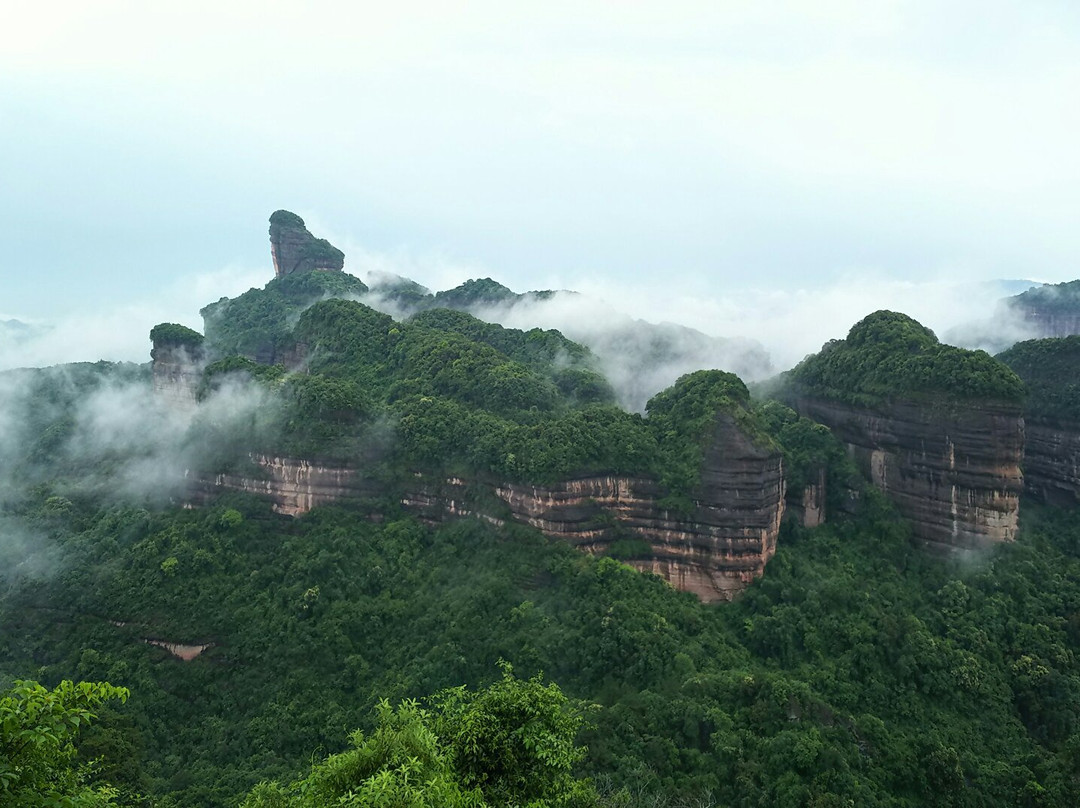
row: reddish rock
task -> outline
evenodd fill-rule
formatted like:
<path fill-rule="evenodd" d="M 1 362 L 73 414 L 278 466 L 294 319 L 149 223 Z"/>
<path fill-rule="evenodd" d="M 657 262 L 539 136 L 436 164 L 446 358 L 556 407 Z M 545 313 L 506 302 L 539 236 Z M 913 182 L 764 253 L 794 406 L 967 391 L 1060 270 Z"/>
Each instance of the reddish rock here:
<path fill-rule="evenodd" d="M 331 270 L 342 271 L 344 264 L 344 253 L 331 245 L 328 241 L 314 237 L 307 229 L 302 218 L 288 211 L 280 210 L 271 215 L 269 232 L 271 244 L 271 251 L 276 277 L 316 270 Z"/>
<path fill-rule="evenodd" d="M 475 516 L 498 524 L 508 517 L 565 540 L 590 553 L 606 553 L 616 541 L 630 537 L 646 542 L 650 551 L 626 561 L 634 567 L 656 573 L 677 588 L 692 592 L 706 602 L 730 600 L 761 574 L 774 552 L 784 509 L 785 487 L 780 453 L 756 446 L 736 425 L 730 416 L 719 414 L 711 448 L 706 454 L 699 491 L 689 514 L 663 508 L 658 502 L 663 492 L 655 481 L 641 477 L 600 475 L 564 481 L 550 486 L 490 483 L 458 478 L 437 479 L 417 474 L 401 496 L 403 506 L 432 523 L 459 516 Z M 265 479 L 222 474 L 204 481 L 198 486 L 205 495 L 221 488 L 267 494 L 279 512 L 296 515 L 316 506 L 348 499 L 360 500 L 378 493 L 372 480 L 359 469 L 294 459 L 257 456 L 253 458 L 266 473 Z M 506 513 L 490 513 L 478 508 L 474 490 L 479 485 L 506 504 Z"/>
<path fill-rule="evenodd" d="M 897 401 L 877 411 L 805 396 L 794 403 L 799 413 L 827 425 L 848 448 L 857 464 L 911 522 L 916 537 L 928 545 L 942 549 L 969 549 L 1015 538 L 1023 479 L 1020 468 L 1024 447 L 1024 424 L 1018 405 L 986 402 L 958 403 Z"/>

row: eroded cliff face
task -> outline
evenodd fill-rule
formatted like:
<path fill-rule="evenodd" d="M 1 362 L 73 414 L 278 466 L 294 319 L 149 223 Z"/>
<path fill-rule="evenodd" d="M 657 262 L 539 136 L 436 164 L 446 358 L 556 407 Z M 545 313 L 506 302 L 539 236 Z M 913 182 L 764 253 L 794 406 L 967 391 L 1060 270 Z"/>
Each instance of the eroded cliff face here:
<path fill-rule="evenodd" d="M 309 232 L 302 218 L 287 211 L 279 211 L 271 216 L 269 233 L 271 244 L 271 251 L 276 277 L 302 272 L 317 270 L 342 270 L 344 265 L 344 254 L 324 239 L 318 239 Z"/>
<path fill-rule="evenodd" d="M 1029 304 L 1016 303 L 1011 306 L 1012 311 L 1020 316 L 1024 324 L 1026 332 L 1033 338 L 1056 338 L 1080 334 L 1080 311 L 1058 310 L 1034 304 Z"/>
<path fill-rule="evenodd" d="M 800 489 L 788 491 L 787 506 L 790 513 L 806 528 L 818 527 L 826 521 L 826 500 L 827 492 L 826 467 L 819 467 L 814 473 L 812 481 Z"/>
<path fill-rule="evenodd" d="M 191 408 L 196 407 L 196 397 L 202 370 L 201 359 L 192 356 L 186 348 L 178 347 L 155 348 L 152 364 L 152 383 L 155 396 L 176 406 Z"/>
<path fill-rule="evenodd" d="M 730 600 L 762 572 L 775 551 L 784 505 L 785 486 L 780 453 L 758 447 L 741 432 L 729 416 L 721 415 L 701 474 L 702 483 L 689 514 L 663 508 L 658 502 L 662 492 L 657 483 L 647 478 L 601 475 L 564 481 L 550 486 L 503 484 L 417 474 L 401 493 L 401 504 L 427 521 L 440 521 L 459 516 L 476 516 L 497 524 L 509 519 L 534 526 L 549 536 L 561 538 L 590 553 L 606 553 L 615 542 L 628 538 L 642 540 L 650 549 L 626 561 L 637 568 L 659 574 L 677 588 L 692 592 L 706 602 Z M 359 501 L 384 492 L 361 469 L 327 465 L 296 459 L 254 456 L 263 476 L 220 475 L 198 481 L 197 487 L 206 494 L 222 488 L 265 494 L 273 499 L 277 511 L 295 516 L 317 506 L 350 499 Z"/>
<path fill-rule="evenodd" d="M 984 403 L 952 406 L 898 401 L 878 412 L 805 396 L 794 403 L 799 413 L 826 425 L 845 443 L 859 467 L 912 523 L 916 537 L 930 546 L 945 550 L 975 548 L 1015 538 L 1023 479 L 1020 469 L 1024 446 L 1024 423 L 1018 405 Z"/>
<path fill-rule="evenodd" d="M 1045 502 L 1060 507 L 1070 507 L 1080 504 L 1080 424 L 1070 423 L 1057 425 L 1035 421 L 1027 421 L 1025 428 L 1024 483 L 1027 492 Z"/>

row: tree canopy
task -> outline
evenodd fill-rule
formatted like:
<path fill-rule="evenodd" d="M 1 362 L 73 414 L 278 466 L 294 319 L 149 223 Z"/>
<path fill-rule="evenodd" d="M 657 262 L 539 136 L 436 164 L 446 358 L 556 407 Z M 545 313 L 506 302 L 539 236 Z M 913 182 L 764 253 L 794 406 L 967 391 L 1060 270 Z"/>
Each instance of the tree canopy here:
<path fill-rule="evenodd" d="M 117 789 L 104 785 L 98 786 L 87 784 L 88 770 L 76 763 L 76 740 L 80 730 L 88 726 L 96 717 L 95 710 L 110 700 L 126 701 L 129 690 L 104 683 L 64 681 L 51 691 L 34 681 L 16 681 L 7 691 L 0 691 L 0 803 L 8 808 L 95 808 L 116 805 Z"/>
<path fill-rule="evenodd" d="M 829 341 L 819 353 L 802 360 L 787 376 L 788 391 L 794 394 L 804 393 L 860 405 L 876 406 L 890 400 L 922 396 L 946 400 L 984 399 L 1020 403 L 1025 395 L 1023 381 L 1006 366 L 983 351 L 971 351 L 940 343 L 933 332 L 906 315 L 884 310 L 870 314 L 852 327 L 846 339 Z"/>

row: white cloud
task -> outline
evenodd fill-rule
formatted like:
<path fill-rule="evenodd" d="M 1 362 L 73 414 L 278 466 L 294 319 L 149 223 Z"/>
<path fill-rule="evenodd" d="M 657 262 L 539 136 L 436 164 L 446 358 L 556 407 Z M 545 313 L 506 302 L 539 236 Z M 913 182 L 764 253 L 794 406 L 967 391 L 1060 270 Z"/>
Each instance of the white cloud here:
<path fill-rule="evenodd" d="M 0 342 L 0 370 L 21 367 L 39 367 L 72 362 L 107 360 L 141 363 L 150 361 L 149 329 L 160 322 L 178 322 L 202 332 L 202 321 L 199 308 L 224 296 L 233 297 L 254 286 L 262 287 L 268 279 L 265 268 L 256 270 L 237 267 L 229 267 L 213 272 L 201 273 L 175 279 L 163 294 L 138 302 L 120 302 L 103 310 L 74 313 L 55 323 L 43 324 L 36 334 L 24 340 Z"/>

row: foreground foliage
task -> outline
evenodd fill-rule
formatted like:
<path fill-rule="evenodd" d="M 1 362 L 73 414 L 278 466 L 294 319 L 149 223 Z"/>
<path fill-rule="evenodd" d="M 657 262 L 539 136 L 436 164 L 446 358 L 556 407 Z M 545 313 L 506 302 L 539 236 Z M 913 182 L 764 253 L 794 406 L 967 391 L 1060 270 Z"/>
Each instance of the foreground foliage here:
<path fill-rule="evenodd" d="M 116 805 L 117 790 L 111 786 L 88 784 L 89 769 L 77 765 L 75 740 L 78 733 L 97 717 L 94 710 L 109 700 L 127 701 L 128 690 L 105 683 L 74 682 L 65 679 L 51 691 L 33 681 L 17 681 L 6 691 L 0 691 L 0 804 L 10 808 L 42 808 L 57 806 L 64 808 L 95 808 Z"/>
<path fill-rule="evenodd" d="M 260 783 L 245 800 L 242 808 L 275 808 L 279 806 L 314 808 L 329 805 L 366 806 L 443 806 L 447 808 L 519 805 L 546 808 L 594 805 L 597 797 L 589 784 L 573 777 L 572 770 L 585 751 L 574 744 L 581 718 L 570 711 L 567 699 L 555 684 L 544 685 L 538 676 L 525 682 L 514 677 L 510 665 L 504 665 L 504 678 L 479 692 L 471 692 L 464 686 L 445 691 L 433 699 L 434 710 L 422 708 L 415 700 L 405 700 L 395 709 L 384 699 L 375 708 L 375 728 L 369 736 L 358 730 L 349 737 L 351 748 L 315 764 L 308 775 L 284 788 L 273 781 Z"/>

